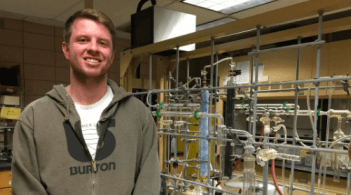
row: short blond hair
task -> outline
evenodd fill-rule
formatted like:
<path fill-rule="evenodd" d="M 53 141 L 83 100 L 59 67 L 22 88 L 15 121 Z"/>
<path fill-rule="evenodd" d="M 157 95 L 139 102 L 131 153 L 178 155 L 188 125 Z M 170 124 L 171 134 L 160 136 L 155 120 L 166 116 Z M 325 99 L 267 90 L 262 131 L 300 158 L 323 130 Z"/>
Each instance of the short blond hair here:
<path fill-rule="evenodd" d="M 109 29 L 112 40 L 112 47 L 113 51 L 114 51 L 116 47 L 116 43 L 117 39 L 116 32 L 114 25 L 110 18 L 105 14 L 99 11 L 89 8 L 75 12 L 71 17 L 69 17 L 65 24 L 64 28 L 63 35 L 64 42 L 66 42 L 69 48 L 69 43 L 71 35 L 73 22 L 77 19 L 80 18 L 85 18 L 93 20 L 100 23 L 104 25 Z"/>

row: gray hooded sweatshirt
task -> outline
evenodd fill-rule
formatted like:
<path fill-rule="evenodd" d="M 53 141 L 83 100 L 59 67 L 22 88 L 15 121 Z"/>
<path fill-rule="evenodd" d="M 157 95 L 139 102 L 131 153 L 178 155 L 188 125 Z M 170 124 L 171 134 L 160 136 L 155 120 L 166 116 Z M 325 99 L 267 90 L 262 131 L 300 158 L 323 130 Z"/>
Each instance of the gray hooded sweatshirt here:
<path fill-rule="evenodd" d="M 114 95 L 113 100 L 104 110 L 97 125 L 99 137 L 95 160 L 91 156 L 82 134 L 80 118 L 75 108 L 74 103 L 62 84 L 56 86 L 43 97 L 29 104 L 23 111 L 15 126 L 13 141 L 12 179 L 12 195 L 157 195 L 160 191 L 160 178 L 157 148 L 157 133 L 156 126 L 150 112 L 143 103 L 120 87 L 112 80 L 107 79 L 107 84 L 112 88 Z"/>

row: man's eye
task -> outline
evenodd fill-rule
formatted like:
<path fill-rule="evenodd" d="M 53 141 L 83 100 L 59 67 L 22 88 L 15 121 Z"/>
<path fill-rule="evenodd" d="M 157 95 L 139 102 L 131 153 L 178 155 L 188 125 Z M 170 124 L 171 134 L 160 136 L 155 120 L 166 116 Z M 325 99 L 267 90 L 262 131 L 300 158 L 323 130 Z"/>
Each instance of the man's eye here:
<path fill-rule="evenodd" d="M 101 42 L 101 44 L 106 45 L 104 42 Z"/>
<path fill-rule="evenodd" d="M 80 39 L 81 42 L 83 42 L 87 39 Z"/>

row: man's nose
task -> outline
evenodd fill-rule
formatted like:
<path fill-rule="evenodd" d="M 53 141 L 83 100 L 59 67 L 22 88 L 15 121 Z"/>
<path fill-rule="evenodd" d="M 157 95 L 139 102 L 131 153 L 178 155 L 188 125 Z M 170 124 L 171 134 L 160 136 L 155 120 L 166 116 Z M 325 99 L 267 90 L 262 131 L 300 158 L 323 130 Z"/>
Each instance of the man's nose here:
<path fill-rule="evenodd" d="M 90 42 L 88 45 L 88 52 L 93 53 L 98 53 L 98 46 L 96 42 Z"/>

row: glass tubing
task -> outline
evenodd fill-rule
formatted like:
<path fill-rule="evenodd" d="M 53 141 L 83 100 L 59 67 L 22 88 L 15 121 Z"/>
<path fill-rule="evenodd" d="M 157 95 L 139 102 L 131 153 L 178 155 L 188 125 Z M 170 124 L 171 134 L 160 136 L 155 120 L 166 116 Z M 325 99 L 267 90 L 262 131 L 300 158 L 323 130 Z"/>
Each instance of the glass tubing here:
<path fill-rule="evenodd" d="M 266 149 L 270 146 L 278 146 L 286 148 L 302 149 L 303 147 L 296 146 L 297 122 L 297 115 L 298 93 L 303 90 L 307 90 L 307 88 L 299 88 L 297 84 L 312 83 L 315 85 L 315 102 L 314 113 L 317 113 L 319 94 L 319 83 L 322 82 L 342 80 L 350 80 L 351 76 L 332 78 L 320 78 L 320 69 L 321 45 L 325 43 L 322 39 L 322 29 L 323 15 L 324 11 L 319 11 L 318 32 L 318 39 L 314 42 L 301 44 L 301 37 L 298 37 L 298 44 L 295 45 L 263 50 L 259 50 L 260 44 L 260 26 L 256 27 L 257 34 L 256 47 L 252 45 L 252 51 L 247 54 L 252 56 L 251 58 L 251 85 L 229 86 L 225 86 L 219 87 L 216 79 L 214 88 L 213 86 L 213 76 L 210 77 L 210 86 L 206 88 L 189 89 L 188 87 L 184 91 L 200 91 L 205 89 L 210 92 L 210 108 L 212 107 L 212 103 L 213 93 L 216 99 L 220 95 L 217 90 L 222 89 L 245 88 L 250 87 L 250 98 L 254 97 L 254 102 L 250 101 L 250 110 L 253 110 L 253 115 L 257 116 L 257 93 L 288 91 L 295 90 L 295 102 L 293 130 L 292 146 L 285 146 L 268 143 L 269 138 L 264 135 Z M 268 83 L 258 84 L 258 76 L 259 54 L 269 52 L 295 48 L 298 50 L 296 70 L 296 81 L 292 81 L 273 83 Z M 303 80 L 299 80 L 299 72 L 301 48 L 308 46 L 317 46 L 316 77 L 313 79 Z M 294 170 L 294 161 L 291 162 L 291 184 L 286 188 L 309 192 L 314 195 L 315 174 L 316 162 L 316 151 L 334 152 L 334 150 L 328 149 L 317 148 L 316 144 L 317 130 L 317 122 L 318 116 L 314 114 L 313 139 L 313 144 L 311 148 L 308 149 L 312 151 L 311 190 L 307 190 L 296 187 L 293 186 Z M 177 46 L 176 55 L 176 85 L 175 89 L 171 89 L 171 81 L 169 81 L 169 90 L 152 90 L 152 53 L 149 53 L 149 92 L 143 92 L 133 93 L 133 95 L 139 95 L 151 93 L 158 93 L 175 92 L 177 97 L 179 91 L 178 89 L 179 61 L 179 46 Z M 207 194 L 212 194 L 213 190 L 225 192 L 229 194 L 237 194 L 223 189 L 218 189 L 214 187 L 214 180 L 210 186 L 210 177 L 208 177 L 208 181 L 206 185 L 188 180 L 176 178 L 176 170 L 173 176 L 161 173 L 162 176 L 201 186 L 206 187 L 209 193 Z M 258 87 L 263 86 L 288 85 L 286 84 L 295 84 L 295 89 L 274 90 L 262 90 L 258 92 Z M 268 164 L 267 162 L 263 170 L 263 194 L 267 195 L 268 175 Z M 256 129 L 256 121 L 254 120 L 251 126 L 251 113 L 250 111 L 248 129 L 252 134 L 252 138 L 255 139 Z M 211 75 L 213 75 L 214 53 L 214 44 L 215 38 L 211 36 Z M 174 134 L 158 132 L 157 134 L 181 136 L 185 136 L 180 134 Z M 187 59 L 187 79 L 189 82 L 189 59 Z M 253 82 L 253 65 L 255 62 L 255 82 Z M 214 137 L 203 138 L 208 140 L 210 145 L 211 140 L 215 140 Z M 351 179 L 351 173 L 348 173 L 348 184 Z M 218 66 L 217 64 L 215 73 L 217 78 L 218 74 Z M 209 126 L 211 130 L 211 117 L 209 117 Z M 336 153 L 346 154 L 346 151 L 341 151 Z M 347 194 L 351 190 L 349 184 L 347 190 Z M 312 142 L 309 140 L 298 140 L 304 142 Z M 343 88 L 340 86 L 334 86 L 331 88 Z M 213 172 L 208 164 L 209 169 L 208 173 Z M 328 89 L 331 87 L 321 87 L 321 89 Z M 218 53 L 216 53 L 216 61 L 218 61 Z M 217 111 L 217 107 L 215 103 L 215 114 Z M 293 190 L 290 190 L 290 195 L 293 195 Z M 212 113 L 212 109 L 209 108 L 209 113 Z M 167 146 L 170 140 L 167 138 Z M 177 151 L 173 155 L 176 158 Z M 214 132 L 209 131 L 212 135 L 214 135 Z M 176 183 L 175 181 L 174 192 L 176 188 Z M 214 125 L 216 125 L 216 120 L 214 120 Z M 209 157 L 211 148 L 209 147 Z M 224 141 L 230 141 L 228 138 Z M 213 163 L 215 158 L 213 154 Z M 252 144 L 256 145 L 259 143 L 254 143 Z M 200 137 L 198 136 L 190 136 L 193 137 Z M 191 137 L 188 135 L 184 137 Z M 214 150 L 214 144 L 213 145 L 213 152 Z M 210 164 L 210 160 L 207 162 Z M 169 161 L 169 156 L 167 160 Z"/>

